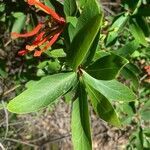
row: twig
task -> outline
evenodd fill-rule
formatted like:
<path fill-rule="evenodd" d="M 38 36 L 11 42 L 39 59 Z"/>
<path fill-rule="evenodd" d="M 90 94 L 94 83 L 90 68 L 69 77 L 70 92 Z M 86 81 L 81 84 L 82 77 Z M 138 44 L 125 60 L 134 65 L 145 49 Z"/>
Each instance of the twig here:
<path fill-rule="evenodd" d="M 8 94 L 16 89 L 22 85 L 17 85 L 11 89 L 7 90 L 9 91 L 4 92 L 3 96 L 7 95 Z"/>
<path fill-rule="evenodd" d="M 1 150 L 5 150 L 4 146 L 0 143 L 0 146 Z"/>
<path fill-rule="evenodd" d="M 102 5 L 113 6 L 119 6 L 120 4 L 113 2 L 102 2 Z"/>
<path fill-rule="evenodd" d="M 67 135 L 62 136 L 58 138 L 55 138 L 49 141 L 47 140 L 44 144 L 44 145 L 48 143 L 54 143 L 58 141 L 62 140 L 66 138 L 70 138 L 71 136 L 72 135 L 68 133 Z M 107 132 L 106 130 L 105 132 L 99 133 L 94 134 L 94 136 L 106 134 Z M 41 139 L 43 139 L 42 136 Z"/>
<path fill-rule="evenodd" d="M 66 138 L 71 137 L 71 134 L 67 134 L 67 135 L 62 136 L 58 138 L 53 139 L 49 141 L 46 141 L 44 144 L 44 145 L 48 143 L 54 143 L 58 141 L 60 141 Z"/>
<path fill-rule="evenodd" d="M 36 139 L 31 140 L 29 141 L 33 143 L 38 142 L 46 138 L 48 136 L 44 135 Z"/>
<path fill-rule="evenodd" d="M 143 75 L 145 76 L 141 77 L 140 82 L 144 80 L 147 76 L 148 75 Z"/>
<path fill-rule="evenodd" d="M 11 40 L 10 40 L 6 42 L 4 46 L 5 47 L 7 47 L 11 42 Z"/>
<path fill-rule="evenodd" d="M 6 138 L 5 140 L 13 142 L 18 143 L 32 147 L 37 148 L 38 148 L 38 146 L 33 144 L 22 141 L 16 139 Z"/>

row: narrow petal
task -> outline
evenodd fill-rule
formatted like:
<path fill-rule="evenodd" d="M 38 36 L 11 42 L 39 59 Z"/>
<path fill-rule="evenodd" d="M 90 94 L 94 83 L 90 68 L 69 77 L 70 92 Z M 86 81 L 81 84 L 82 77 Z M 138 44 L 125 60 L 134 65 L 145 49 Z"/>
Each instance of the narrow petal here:
<path fill-rule="evenodd" d="M 65 23 L 65 19 L 61 17 L 52 9 L 42 3 L 38 0 L 28 0 L 28 2 L 30 5 L 34 5 L 38 7 L 42 10 L 48 14 L 49 14 L 56 20 L 60 23 L 64 23 L 63 24 Z"/>
<path fill-rule="evenodd" d="M 33 44 L 36 45 L 41 41 L 42 41 L 43 37 L 45 33 L 43 30 L 39 35 L 38 34 L 36 38 L 33 42 Z"/>
<path fill-rule="evenodd" d="M 36 46 L 35 44 L 31 45 L 26 45 L 26 49 L 30 51 L 33 51 L 35 48 L 40 46 L 48 40 L 49 39 L 45 38 L 41 41 L 40 40 L 38 44 L 37 42 Z"/>
<path fill-rule="evenodd" d="M 28 0 L 28 4 L 31 5 L 35 5 L 39 0 Z"/>
<path fill-rule="evenodd" d="M 30 51 L 32 51 L 37 47 L 41 45 L 45 42 L 46 42 L 46 39 L 43 40 L 43 37 L 45 33 L 44 31 L 42 32 L 38 35 L 37 36 L 33 42 L 32 45 L 26 45 L 26 49 Z"/>
<path fill-rule="evenodd" d="M 14 32 L 11 33 L 11 36 L 13 39 L 21 37 L 29 37 L 34 35 L 38 33 L 41 28 L 42 28 L 43 24 L 38 24 L 33 30 L 27 33 L 23 34 L 21 34 Z"/>
<path fill-rule="evenodd" d="M 38 43 L 35 45 L 36 44 L 30 45 L 26 45 L 26 49 L 30 51 L 32 51 L 36 48 L 40 46 L 46 42 L 48 40 L 47 37 L 42 40 L 38 42 L 40 43 Z"/>
<path fill-rule="evenodd" d="M 150 66 L 145 66 L 144 69 L 149 69 L 150 67 Z"/>
<path fill-rule="evenodd" d="M 54 44 L 60 35 L 62 31 L 63 30 L 60 31 L 54 35 L 44 48 L 38 51 L 39 50 L 35 51 L 34 56 L 37 57 L 41 56 L 42 52 L 46 51 L 46 50 Z"/>
<path fill-rule="evenodd" d="M 52 37 L 51 39 L 43 49 L 41 49 L 42 52 L 46 50 L 54 44 L 60 35 L 62 31 L 59 32 Z"/>
<path fill-rule="evenodd" d="M 34 57 L 38 57 L 41 56 L 42 52 L 37 50 L 34 52 Z"/>
<path fill-rule="evenodd" d="M 18 53 L 19 56 L 25 56 L 23 55 L 27 54 L 27 50 L 22 50 L 18 51 Z"/>

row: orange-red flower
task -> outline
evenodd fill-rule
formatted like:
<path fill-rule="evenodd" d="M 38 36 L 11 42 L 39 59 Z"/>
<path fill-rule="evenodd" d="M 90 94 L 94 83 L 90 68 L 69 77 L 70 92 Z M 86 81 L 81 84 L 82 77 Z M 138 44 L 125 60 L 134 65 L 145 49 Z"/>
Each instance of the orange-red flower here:
<path fill-rule="evenodd" d="M 144 67 L 145 70 L 148 76 L 150 76 L 150 65 L 148 65 Z"/>
<path fill-rule="evenodd" d="M 45 51 L 55 43 L 62 32 L 65 24 L 65 19 L 57 14 L 56 12 L 47 6 L 46 6 L 38 0 L 28 0 L 28 4 L 30 5 L 34 5 L 42 10 L 46 13 L 50 15 L 51 15 L 51 19 L 48 20 L 43 23 L 39 23 L 33 30 L 27 33 L 21 34 L 14 32 L 11 33 L 11 36 L 13 39 L 21 37 L 25 38 L 28 37 L 36 36 L 34 40 L 31 45 L 26 45 L 25 49 L 19 51 L 18 54 L 24 56 L 27 52 L 35 50 L 34 52 L 34 56 L 40 56 L 42 52 L 44 52 Z M 41 49 L 39 48 L 42 46 L 43 46 Z"/>

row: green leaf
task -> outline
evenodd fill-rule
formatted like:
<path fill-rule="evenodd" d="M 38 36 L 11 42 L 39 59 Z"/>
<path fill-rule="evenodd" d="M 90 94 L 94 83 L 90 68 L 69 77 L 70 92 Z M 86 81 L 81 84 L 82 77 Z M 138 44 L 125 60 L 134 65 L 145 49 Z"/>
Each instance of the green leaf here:
<path fill-rule="evenodd" d="M 90 85 L 86 84 L 87 90 L 88 93 L 91 100 L 92 105 L 95 111 L 99 116 L 99 117 L 112 125 L 119 127 L 121 126 L 121 124 L 117 114 L 116 114 L 115 110 L 112 105 L 107 98 L 106 98 L 100 93 L 92 87 Z"/>
<path fill-rule="evenodd" d="M 137 16 L 139 17 L 136 17 L 136 21 L 139 26 L 142 30 L 145 36 L 148 37 L 150 36 L 150 27 L 148 21 L 146 20 L 147 19 L 141 16 Z"/>
<path fill-rule="evenodd" d="M 11 32 L 15 32 L 20 33 L 23 28 L 25 24 L 26 19 L 26 15 L 23 15 L 25 14 L 21 12 L 17 12 L 12 15 L 15 17 L 15 21 L 12 28 Z"/>
<path fill-rule="evenodd" d="M 7 107 L 9 111 L 20 114 L 32 112 L 37 111 L 49 105 L 53 104 L 54 101 L 61 96 L 67 92 L 75 83 L 77 79 L 76 76 L 76 74 L 71 72 L 72 73 L 63 73 L 47 76 L 43 78 L 39 81 L 32 84 L 28 85 L 28 89 L 16 97 L 11 101 L 9 103 Z"/>
<path fill-rule="evenodd" d="M 30 88 L 34 87 L 34 85 L 35 85 L 40 81 L 33 80 L 31 80 L 25 84 L 25 86 L 27 89 Z"/>
<path fill-rule="evenodd" d="M 63 49 L 55 49 L 50 52 L 51 57 L 57 58 L 60 57 L 66 57 L 66 54 Z"/>
<path fill-rule="evenodd" d="M 73 70 L 76 70 L 79 65 L 83 62 L 92 44 L 100 28 L 102 15 L 98 15 L 96 16 L 90 20 L 89 21 L 82 29 L 83 30 L 80 30 L 73 40 L 71 45 L 70 48 L 70 52 L 68 56 L 68 60 L 70 65 L 72 66 Z"/>
<path fill-rule="evenodd" d="M 68 16 L 66 19 L 67 21 L 67 23 L 71 23 L 71 25 L 75 28 L 77 24 L 78 20 L 77 17 Z"/>
<path fill-rule="evenodd" d="M 6 7 L 4 3 L 1 3 L 0 6 L 0 12 L 4 12 L 5 11 L 5 7 Z"/>
<path fill-rule="evenodd" d="M 135 73 L 131 71 L 131 70 L 126 67 L 125 67 L 121 70 L 121 74 L 126 78 L 124 79 L 131 80 L 132 85 L 135 90 L 137 90 L 139 86 L 139 80 Z"/>
<path fill-rule="evenodd" d="M 117 101 L 126 102 L 134 101 L 136 98 L 135 94 L 127 87 L 121 83 L 115 80 L 98 80 L 92 77 L 84 71 L 82 69 L 83 74 L 83 78 L 85 83 L 88 84 L 96 90 L 98 91 L 109 100 L 113 101 L 113 100 Z"/>
<path fill-rule="evenodd" d="M 97 79 L 106 80 L 110 80 L 115 78 L 123 67 L 128 63 L 128 60 L 124 58 L 114 54 L 110 54 L 110 55 L 105 56 L 97 60 L 87 68 L 87 72 L 92 76 Z"/>
<path fill-rule="evenodd" d="M 118 33 L 114 31 L 111 32 L 110 31 L 105 40 L 105 43 L 106 47 L 111 46 L 114 44 L 115 44 L 116 40 L 117 42 Z"/>
<path fill-rule="evenodd" d="M 83 0 L 87 2 L 85 3 L 84 1 L 85 5 L 84 3 L 84 8 L 79 18 L 78 19 L 78 20 L 75 32 L 77 34 L 85 25 L 89 23 L 89 19 L 90 20 L 94 17 L 99 14 L 99 15 L 103 16 L 103 12 L 101 8 L 100 3 L 96 0 Z"/>
<path fill-rule="evenodd" d="M 66 16 L 71 16 L 75 14 L 77 10 L 77 8 L 76 1 L 74 0 L 65 0 L 64 3 L 64 12 Z"/>
<path fill-rule="evenodd" d="M 121 15 L 116 17 L 113 22 L 109 30 L 110 31 L 106 39 L 106 46 L 108 46 L 114 43 L 117 39 L 117 37 L 118 37 L 120 32 L 122 32 L 122 31 L 125 27 L 129 19 L 129 15 L 127 14 L 121 14 Z"/>
<path fill-rule="evenodd" d="M 129 25 L 130 31 L 133 36 L 137 42 L 138 42 L 144 46 L 146 46 L 147 48 L 148 44 L 145 38 L 145 36 L 142 30 L 135 20 L 134 19 L 130 19 L 130 24 Z"/>
<path fill-rule="evenodd" d="M 92 150 L 91 134 L 90 130 L 89 115 L 88 107 L 87 96 L 84 88 L 81 82 L 78 88 L 78 98 L 73 102 L 72 115 L 71 125 L 72 133 L 72 137 L 73 145 L 75 150 Z"/>
<path fill-rule="evenodd" d="M 84 63 L 83 61 L 83 66 L 88 66 L 91 62 L 93 59 L 95 55 L 96 51 L 98 51 L 99 47 L 100 36 L 100 32 L 98 32 L 89 50 L 87 54 Z"/>
<path fill-rule="evenodd" d="M 143 120 L 148 121 L 150 120 L 150 101 L 147 101 L 141 111 L 141 115 Z"/>
<path fill-rule="evenodd" d="M 88 0 L 76 0 L 79 7 L 82 8 L 83 8 Z"/>
<path fill-rule="evenodd" d="M 121 115 L 121 122 L 123 125 L 127 125 L 131 124 L 133 117 L 135 114 L 135 113 L 131 104 L 132 103 L 134 102 L 129 102 L 131 103 L 126 103 L 117 105 L 117 111 L 119 115 L 120 117 Z"/>
<path fill-rule="evenodd" d="M 136 64 L 129 63 L 126 65 L 126 69 L 127 68 L 134 73 L 139 76 L 140 72 L 141 74 L 142 72 L 138 66 L 136 66 Z"/>
<path fill-rule="evenodd" d="M 115 17 L 113 22 L 110 28 L 110 30 L 114 30 L 118 32 L 122 31 L 122 30 L 126 24 L 129 18 L 129 17 L 128 13 L 124 13 L 120 15 Z"/>
<path fill-rule="evenodd" d="M 96 35 L 97 35 L 100 28 L 101 20 L 102 22 L 103 13 L 99 4 L 97 1 L 98 0 L 87 0 L 85 4 L 84 8 L 78 20 L 76 27 L 74 29 L 72 28 L 70 36 L 71 36 L 71 42 L 73 37 L 73 41 L 71 45 L 68 57 L 69 60 L 68 61 L 73 68 L 75 70 L 77 66 L 74 67 L 75 64 L 73 64 L 75 60 L 76 59 L 72 60 L 73 57 L 74 59 L 74 55 L 80 55 L 80 49 L 82 49 L 83 55 L 80 56 L 79 60 L 76 61 L 79 63 L 84 63 L 86 62 L 85 59 L 89 58 L 89 54 L 90 56 L 90 57 L 89 61 L 92 57 L 92 52 L 94 56 L 95 50 L 93 44 L 98 44 L 94 42 L 98 41 L 96 39 L 95 41 Z M 98 20 L 99 17 L 99 22 Z M 97 21 L 97 26 L 96 24 Z M 90 31 L 91 33 L 88 32 Z M 69 57 L 71 56 L 72 58 Z M 73 33 L 72 31 L 73 29 Z"/>
<path fill-rule="evenodd" d="M 50 0 L 44 0 L 45 5 L 46 5 L 54 10 L 56 9 L 54 7 Z"/>
<path fill-rule="evenodd" d="M 138 49 L 140 45 L 139 44 L 136 40 L 132 40 L 134 41 L 129 42 L 119 49 L 115 51 L 117 55 L 122 55 L 120 56 L 126 57 L 130 56 L 134 51 Z"/>
<path fill-rule="evenodd" d="M 101 58 L 105 56 L 107 56 L 111 54 L 112 53 L 109 53 L 104 50 L 100 50 L 96 51 L 96 52 L 94 56 L 93 61 L 96 61 Z"/>

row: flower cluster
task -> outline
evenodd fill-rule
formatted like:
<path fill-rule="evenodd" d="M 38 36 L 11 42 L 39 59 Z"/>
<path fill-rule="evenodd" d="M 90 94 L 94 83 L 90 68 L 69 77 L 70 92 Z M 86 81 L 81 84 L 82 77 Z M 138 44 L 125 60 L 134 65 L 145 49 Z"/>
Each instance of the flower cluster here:
<path fill-rule="evenodd" d="M 26 45 L 25 49 L 19 51 L 18 54 L 22 56 L 31 51 L 34 51 L 34 56 L 39 56 L 56 42 L 58 38 L 62 32 L 64 28 L 65 23 L 65 19 L 64 18 L 59 16 L 56 12 L 47 6 L 42 3 L 38 0 L 28 0 L 28 4 L 30 5 L 34 5 L 39 8 L 43 11 L 51 16 L 51 18 L 43 23 L 39 23 L 33 30 L 27 33 L 21 34 L 14 32 L 11 33 L 11 37 L 14 39 L 16 38 L 23 37 L 23 38 L 35 36 L 33 41 L 31 45 Z M 41 47 L 43 48 L 40 48 Z"/>

